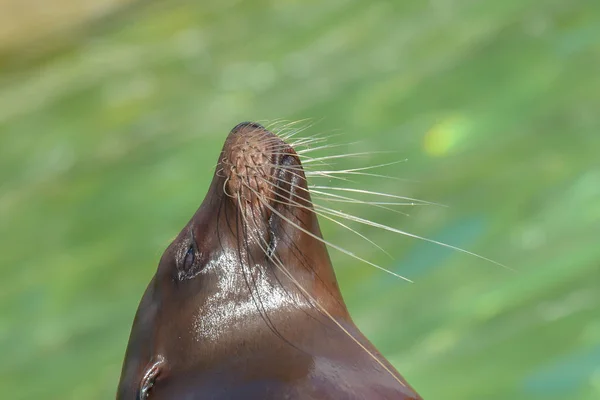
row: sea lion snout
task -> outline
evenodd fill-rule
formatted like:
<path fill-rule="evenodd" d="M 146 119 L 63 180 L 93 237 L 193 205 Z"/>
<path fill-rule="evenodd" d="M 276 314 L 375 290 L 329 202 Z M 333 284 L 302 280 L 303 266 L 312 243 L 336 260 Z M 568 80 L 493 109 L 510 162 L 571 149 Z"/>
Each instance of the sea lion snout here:
<path fill-rule="evenodd" d="M 273 187 L 277 180 L 276 171 L 280 163 L 289 153 L 293 153 L 293 149 L 277 136 L 259 124 L 251 122 L 244 122 L 234 127 L 230 133 L 224 145 L 220 169 L 225 179 L 224 187 L 227 195 L 234 198 L 239 197 L 241 201 L 250 202 L 255 201 L 257 197 L 270 201 L 273 199 L 274 193 Z"/>

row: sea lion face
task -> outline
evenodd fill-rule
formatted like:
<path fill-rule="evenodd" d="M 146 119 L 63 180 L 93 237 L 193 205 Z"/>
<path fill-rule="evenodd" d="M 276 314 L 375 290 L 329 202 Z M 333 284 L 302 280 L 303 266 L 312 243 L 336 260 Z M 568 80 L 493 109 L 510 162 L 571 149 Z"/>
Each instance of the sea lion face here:
<path fill-rule="evenodd" d="M 145 293 L 134 321 L 117 397 L 121 399 L 146 398 L 153 385 L 159 386 L 161 379 L 194 371 L 213 371 L 222 367 L 222 360 L 240 358 L 244 348 L 271 341 L 263 338 L 266 334 L 288 330 L 289 315 L 312 307 L 311 301 L 318 297 L 319 302 L 337 307 L 331 313 L 346 314 L 330 262 L 312 205 L 301 163 L 294 149 L 260 125 L 243 122 L 233 129 L 225 142 L 211 186 L 201 206 L 162 256 L 157 272 Z"/>

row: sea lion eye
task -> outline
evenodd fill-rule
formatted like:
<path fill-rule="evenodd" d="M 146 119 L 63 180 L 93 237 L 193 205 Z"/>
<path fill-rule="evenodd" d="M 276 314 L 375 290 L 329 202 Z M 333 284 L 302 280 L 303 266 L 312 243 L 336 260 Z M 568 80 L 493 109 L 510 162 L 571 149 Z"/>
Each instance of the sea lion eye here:
<path fill-rule="evenodd" d="M 195 239 L 192 232 L 190 239 L 186 243 L 188 247 L 182 247 L 180 251 L 180 255 L 177 260 L 177 269 L 176 267 L 177 280 L 181 281 L 193 278 L 201 271 L 203 266 L 200 258 L 201 254 L 198 249 Z"/>
<path fill-rule="evenodd" d="M 193 245 L 190 245 L 186 253 L 185 254 L 183 261 L 183 266 L 185 269 L 189 269 L 194 265 L 195 257 L 195 250 Z"/>

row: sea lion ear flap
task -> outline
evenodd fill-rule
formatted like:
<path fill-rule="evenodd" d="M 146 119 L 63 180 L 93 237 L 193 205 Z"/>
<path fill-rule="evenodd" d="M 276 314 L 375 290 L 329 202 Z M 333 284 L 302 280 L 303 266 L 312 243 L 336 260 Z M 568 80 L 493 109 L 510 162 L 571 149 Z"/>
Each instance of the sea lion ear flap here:
<path fill-rule="evenodd" d="M 150 391 L 154 385 L 157 378 L 164 369 L 165 363 L 164 357 L 158 355 L 155 360 L 150 362 L 145 371 L 139 387 L 137 397 L 136 395 L 136 400 L 147 400 L 149 396 Z"/>

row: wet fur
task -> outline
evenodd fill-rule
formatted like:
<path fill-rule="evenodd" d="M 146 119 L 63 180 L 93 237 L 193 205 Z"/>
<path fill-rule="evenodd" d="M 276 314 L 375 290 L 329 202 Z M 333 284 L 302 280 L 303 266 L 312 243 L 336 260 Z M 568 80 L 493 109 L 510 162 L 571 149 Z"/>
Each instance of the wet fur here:
<path fill-rule="evenodd" d="M 202 205 L 163 255 L 156 274 L 144 294 L 134 321 L 117 395 L 117 399 L 412 399 L 420 398 L 393 367 L 362 334 L 352 321 L 341 296 L 326 247 L 330 242 L 323 241 L 299 153 L 258 124 L 244 123 L 234 128 L 225 145 L 212 184 Z M 256 151 L 269 148 L 268 162 L 240 164 L 236 146 L 246 146 L 240 135 L 262 137 L 260 132 L 266 132 L 263 138 L 245 149 L 241 154 L 263 159 Z M 319 144 L 321 138 L 299 139 L 296 146 Z M 279 133 L 289 139 L 284 128 Z"/>

